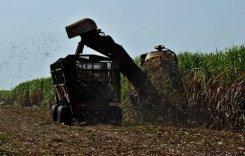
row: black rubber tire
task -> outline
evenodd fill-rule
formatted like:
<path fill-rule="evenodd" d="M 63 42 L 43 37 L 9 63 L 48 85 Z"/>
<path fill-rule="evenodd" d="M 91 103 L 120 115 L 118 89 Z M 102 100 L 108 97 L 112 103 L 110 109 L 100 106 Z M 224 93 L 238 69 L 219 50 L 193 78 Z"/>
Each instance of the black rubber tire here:
<path fill-rule="evenodd" d="M 59 106 L 57 110 L 57 122 L 61 124 L 62 123 L 64 123 L 66 125 L 70 125 L 72 123 L 72 119 L 71 112 L 69 108 L 70 107 L 64 106 Z"/>
<path fill-rule="evenodd" d="M 52 120 L 56 122 L 57 120 L 57 112 L 59 105 L 57 104 L 53 105 L 52 104 L 51 110 L 51 114 Z"/>
<path fill-rule="evenodd" d="M 121 125 L 122 123 L 122 109 L 120 107 L 116 106 L 111 106 L 110 109 L 110 116 L 109 123 L 113 125 Z"/>

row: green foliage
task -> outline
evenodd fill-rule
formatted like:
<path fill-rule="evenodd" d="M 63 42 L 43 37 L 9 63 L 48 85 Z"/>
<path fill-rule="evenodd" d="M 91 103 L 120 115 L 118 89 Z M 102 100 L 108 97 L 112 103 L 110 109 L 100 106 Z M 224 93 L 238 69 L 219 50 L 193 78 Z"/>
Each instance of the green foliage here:
<path fill-rule="evenodd" d="M 40 78 L 42 79 L 37 79 L 25 82 L 20 84 L 13 89 L 12 92 L 14 102 L 23 106 L 34 105 L 38 105 L 47 104 L 51 101 L 53 97 L 52 82 L 51 78 Z"/>
<path fill-rule="evenodd" d="M 244 116 L 244 100 L 242 92 L 244 92 L 245 68 L 245 49 L 244 45 L 240 46 L 234 46 L 223 51 L 217 51 L 214 53 L 194 53 L 194 54 L 186 52 L 181 54 L 178 56 L 179 62 L 179 67 L 182 72 L 187 91 L 190 108 L 190 115 L 193 122 L 203 125 L 204 124 L 217 128 L 226 128 L 234 130 L 243 129 L 245 125 Z"/>
<path fill-rule="evenodd" d="M 189 72 L 199 70 L 206 71 L 204 72 L 213 78 L 223 72 L 223 71 L 232 70 L 236 73 L 240 73 L 245 71 L 245 62 L 244 64 L 245 56 L 245 46 L 243 45 L 241 46 L 234 46 L 223 51 L 217 51 L 214 53 L 195 53 L 185 52 L 178 55 L 179 63 L 179 68 L 183 71 L 187 71 Z"/>
<path fill-rule="evenodd" d="M 0 90 L 0 98 L 6 99 L 10 97 L 11 97 L 11 91 L 9 90 Z"/>
<path fill-rule="evenodd" d="M 12 96 L 11 91 L 7 90 L 0 90 L 0 102 L 4 102 L 4 104 L 11 104 L 12 102 Z"/>
<path fill-rule="evenodd" d="M 134 60 L 135 63 L 139 66 L 140 66 L 140 57 L 136 57 Z"/>

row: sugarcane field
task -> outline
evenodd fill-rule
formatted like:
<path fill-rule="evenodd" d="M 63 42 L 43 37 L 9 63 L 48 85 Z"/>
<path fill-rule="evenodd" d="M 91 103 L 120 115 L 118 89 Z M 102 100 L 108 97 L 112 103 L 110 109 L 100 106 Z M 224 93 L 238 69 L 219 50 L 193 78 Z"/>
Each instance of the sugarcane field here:
<path fill-rule="evenodd" d="M 1 36 L 0 41 L 0 155 L 108 155 L 150 155 L 154 156 L 177 155 L 183 156 L 196 155 L 245 155 L 245 37 L 245 22 L 243 19 L 245 2 L 241 0 L 235 1 L 179 1 L 159 0 L 115 1 L 111 0 L 105 1 L 94 0 L 74 1 L 55 0 L 31 1 L 3 0 L 0 10 L 0 32 Z"/>

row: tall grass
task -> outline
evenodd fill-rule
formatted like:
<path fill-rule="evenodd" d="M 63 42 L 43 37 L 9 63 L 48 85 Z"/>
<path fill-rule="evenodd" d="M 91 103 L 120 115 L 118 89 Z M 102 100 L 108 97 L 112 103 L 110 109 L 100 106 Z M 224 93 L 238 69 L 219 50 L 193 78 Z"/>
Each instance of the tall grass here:
<path fill-rule="evenodd" d="M 51 78 L 43 78 L 41 79 L 37 79 L 29 81 L 22 83 L 17 86 L 12 90 L 12 94 L 13 102 L 23 106 L 42 105 L 47 104 L 51 101 L 53 97 L 52 82 Z"/>
<path fill-rule="evenodd" d="M 12 95 L 10 90 L 0 90 L 0 102 L 4 102 L 6 104 L 11 104 L 12 102 Z"/>
<path fill-rule="evenodd" d="M 11 91 L 9 90 L 0 90 L 0 98 L 6 99 L 7 98 L 11 97 Z"/>
<path fill-rule="evenodd" d="M 195 54 L 186 52 L 179 55 L 179 67 L 182 72 L 187 91 L 190 108 L 190 113 L 191 121 L 199 125 L 205 125 L 220 129 L 225 128 L 231 129 L 233 130 L 244 129 L 245 116 L 244 115 L 245 108 L 244 93 L 245 84 L 244 80 L 245 76 L 245 46 L 235 46 L 221 51 L 217 51 L 214 53 L 205 54 L 207 53 L 195 53 Z"/>
<path fill-rule="evenodd" d="M 236 46 L 226 49 L 222 51 L 217 51 L 214 53 L 195 53 L 185 52 L 178 55 L 179 63 L 179 67 L 181 70 L 189 72 L 199 70 L 205 71 L 207 76 L 208 75 L 213 78 L 217 76 L 221 73 L 228 70 L 233 70 L 235 75 L 229 75 L 232 76 L 230 80 L 232 80 L 237 76 L 237 72 L 238 74 L 245 71 L 245 62 L 244 64 L 245 56 L 245 48 L 242 44 L 242 46 Z"/>

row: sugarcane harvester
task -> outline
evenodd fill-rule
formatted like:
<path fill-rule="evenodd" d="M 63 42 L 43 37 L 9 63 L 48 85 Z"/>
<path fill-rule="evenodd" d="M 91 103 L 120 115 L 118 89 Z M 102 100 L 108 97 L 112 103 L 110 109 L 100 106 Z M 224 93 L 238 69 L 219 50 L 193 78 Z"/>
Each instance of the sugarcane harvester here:
<path fill-rule="evenodd" d="M 74 120 L 79 120 L 90 123 L 98 122 L 120 124 L 122 123 L 122 110 L 120 106 L 121 99 L 120 94 L 120 72 L 124 75 L 132 85 L 137 93 L 138 94 L 145 99 L 143 103 L 144 107 L 140 112 L 147 112 L 151 115 L 154 110 L 152 103 L 159 103 L 159 95 L 155 87 L 142 69 L 134 62 L 121 45 L 117 44 L 110 36 L 106 35 L 100 30 L 92 19 L 86 18 L 66 27 L 67 34 L 69 38 L 80 36 L 81 40 L 78 45 L 75 55 L 68 55 L 65 59 L 60 59 L 51 65 L 51 71 L 54 87 L 56 100 L 55 104 L 51 107 L 53 120 L 62 123 L 70 123 Z M 106 56 L 106 57 L 94 55 L 83 55 L 83 47 L 86 46 Z M 142 64 L 146 62 L 147 55 L 142 55 Z M 140 109 L 143 108 L 140 106 L 134 106 Z M 141 113 L 141 115 L 145 115 L 148 113 Z"/>

